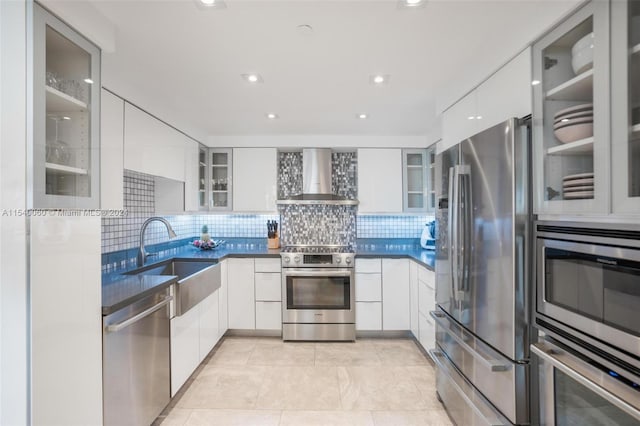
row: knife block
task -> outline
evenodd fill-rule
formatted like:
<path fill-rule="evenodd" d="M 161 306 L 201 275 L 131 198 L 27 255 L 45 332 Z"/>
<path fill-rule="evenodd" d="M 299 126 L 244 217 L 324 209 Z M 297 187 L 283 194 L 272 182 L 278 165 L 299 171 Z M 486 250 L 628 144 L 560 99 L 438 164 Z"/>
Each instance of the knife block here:
<path fill-rule="evenodd" d="M 280 247 L 280 240 L 278 235 L 275 236 L 277 237 L 272 238 L 268 238 L 268 249 L 276 249 Z"/>

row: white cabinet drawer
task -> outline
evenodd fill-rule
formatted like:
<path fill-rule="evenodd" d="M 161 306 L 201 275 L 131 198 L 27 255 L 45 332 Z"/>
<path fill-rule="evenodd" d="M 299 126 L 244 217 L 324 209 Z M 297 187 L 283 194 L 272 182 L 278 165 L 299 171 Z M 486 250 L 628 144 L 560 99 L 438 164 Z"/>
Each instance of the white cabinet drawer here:
<path fill-rule="evenodd" d="M 355 275 L 355 298 L 356 302 L 378 302 L 382 301 L 381 280 L 381 274 L 357 273 Z"/>
<path fill-rule="evenodd" d="M 255 273 L 255 295 L 256 301 L 282 301 L 281 292 L 281 273 Z"/>
<path fill-rule="evenodd" d="M 430 288 L 435 291 L 435 273 L 422 266 L 418 266 L 418 279 L 424 283 Z"/>
<path fill-rule="evenodd" d="M 281 258 L 255 258 L 255 272 L 264 272 L 281 273 Z"/>
<path fill-rule="evenodd" d="M 361 330 L 382 331 L 382 302 L 356 302 L 356 330 Z"/>
<path fill-rule="evenodd" d="M 424 282 L 419 281 L 418 290 L 419 304 L 418 308 L 421 315 L 429 316 L 429 312 L 435 309 L 435 291 L 427 286 Z"/>
<path fill-rule="evenodd" d="M 381 273 L 381 259 L 356 259 L 355 270 L 356 273 Z"/>
<path fill-rule="evenodd" d="M 256 329 L 261 330 L 281 330 L 282 326 L 282 311 L 281 302 L 269 302 L 257 301 L 255 306 L 256 314 Z"/>

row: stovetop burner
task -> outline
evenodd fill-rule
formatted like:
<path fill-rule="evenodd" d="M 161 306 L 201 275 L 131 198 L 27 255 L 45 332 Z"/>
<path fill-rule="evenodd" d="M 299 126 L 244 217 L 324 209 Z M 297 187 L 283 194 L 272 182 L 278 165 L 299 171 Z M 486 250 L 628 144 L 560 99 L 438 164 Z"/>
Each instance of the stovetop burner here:
<path fill-rule="evenodd" d="M 324 245 L 299 245 L 295 246 L 293 245 L 291 246 L 286 246 L 281 249 L 281 253 L 289 253 L 312 254 L 331 254 L 336 253 L 343 254 L 356 253 L 353 246 Z"/>

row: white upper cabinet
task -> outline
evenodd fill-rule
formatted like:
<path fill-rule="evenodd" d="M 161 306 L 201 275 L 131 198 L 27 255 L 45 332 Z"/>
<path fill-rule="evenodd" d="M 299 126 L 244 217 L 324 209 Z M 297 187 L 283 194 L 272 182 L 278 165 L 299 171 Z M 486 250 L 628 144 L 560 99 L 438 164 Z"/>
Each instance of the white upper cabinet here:
<path fill-rule="evenodd" d="M 446 110 L 442 116 L 442 140 L 438 145 L 438 152 L 442 152 L 448 148 L 457 144 L 463 140 L 512 117 L 523 117 L 530 114 L 532 109 L 531 78 L 531 49 L 527 48 L 510 61 L 468 94 Z"/>
<path fill-rule="evenodd" d="M 540 214 L 607 214 L 610 209 L 610 97 L 610 45 L 609 2 L 594 1 L 583 7 L 536 43 L 533 50 L 533 79 L 540 83 L 534 86 L 533 142 L 535 211 Z"/>
<path fill-rule="evenodd" d="M 26 2 L 30 17 L 30 33 L 28 37 L 28 51 L 31 57 L 28 75 L 33 78 L 29 83 L 28 107 L 31 111 L 29 115 L 30 120 L 28 153 L 30 157 L 28 181 L 29 207 L 38 208 L 100 208 L 100 164 L 99 147 L 100 131 L 100 49 L 36 3 Z"/>
<path fill-rule="evenodd" d="M 100 193 L 101 199 L 100 205 L 102 209 L 123 209 L 123 178 L 124 156 L 124 100 L 103 89 L 101 93 L 101 152 L 100 159 L 101 165 L 100 169 L 102 186 Z"/>
<path fill-rule="evenodd" d="M 136 107 L 126 102 L 125 107 L 125 123 L 124 127 L 125 145 L 124 168 L 131 170 L 185 182 L 185 150 L 184 135 L 176 130 Z"/>
<path fill-rule="evenodd" d="M 611 21 L 617 23 L 611 27 L 611 46 L 612 82 L 611 86 L 612 146 L 613 212 L 617 215 L 640 215 L 640 1 L 627 0 L 612 2 Z"/>
<path fill-rule="evenodd" d="M 403 186 L 402 149 L 358 149 L 358 187 L 359 213 L 399 213 L 403 211 L 403 199 L 402 190 Z"/>
<path fill-rule="evenodd" d="M 277 148 L 234 148 L 233 153 L 233 177 L 232 181 L 233 199 L 233 210 L 239 212 L 275 212 L 277 195 Z"/>
<path fill-rule="evenodd" d="M 199 200 L 200 174 L 200 167 L 199 160 L 200 144 L 197 142 L 183 135 L 185 154 L 185 168 L 184 191 L 184 211 L 198 211 L 200 208 Z"/>

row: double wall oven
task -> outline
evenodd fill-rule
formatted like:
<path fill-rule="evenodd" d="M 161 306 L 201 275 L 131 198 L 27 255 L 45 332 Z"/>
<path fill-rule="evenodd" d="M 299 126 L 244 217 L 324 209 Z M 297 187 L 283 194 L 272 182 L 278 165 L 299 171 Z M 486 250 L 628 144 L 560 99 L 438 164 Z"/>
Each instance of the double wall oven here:
<path fill-rule="evenodd" d="M 595 224 L 572 224 L 548 222 L 538 222 L 536 226 L 536 303 L 535 324 L 545 338 L 530 347 L 538 362 L 540 425 L 586 424 L 593 425 L 640 425 L 640 225 L 622 226 Z"/>
<path fill-rule="evenodd" d="M 283 309 L 283 340 L 355 340 L 354 251 L 348 247 L 328 246 L 290 246 L 283 249 L 282 258 L 282 293 L 284 298 Z"/>

